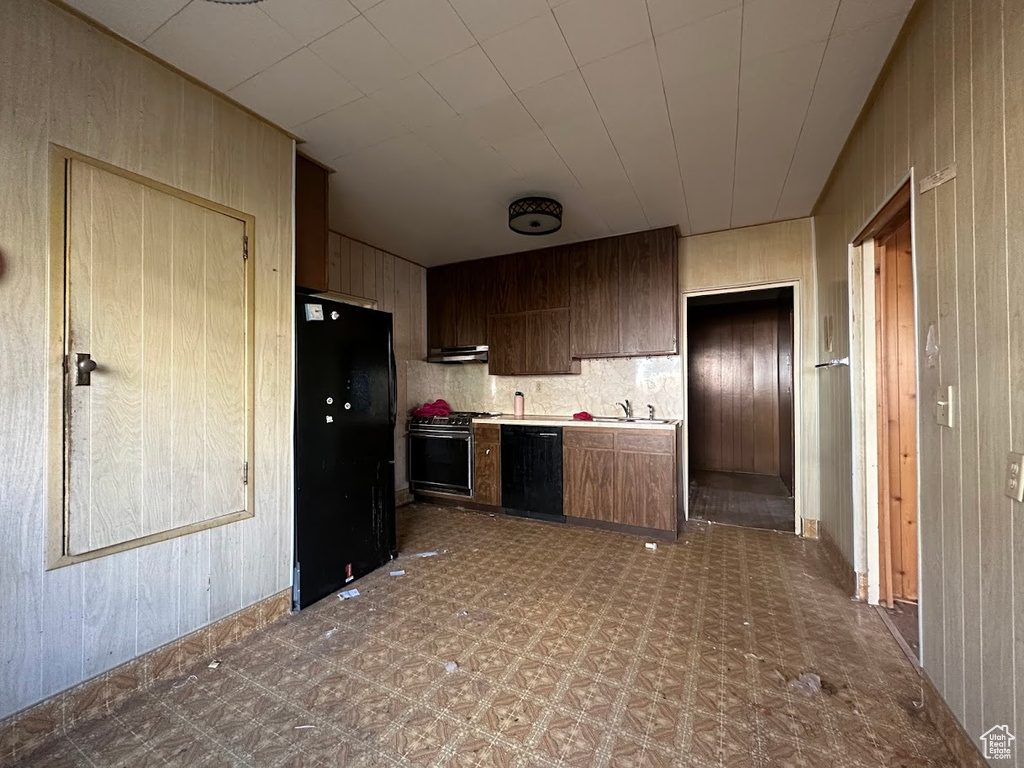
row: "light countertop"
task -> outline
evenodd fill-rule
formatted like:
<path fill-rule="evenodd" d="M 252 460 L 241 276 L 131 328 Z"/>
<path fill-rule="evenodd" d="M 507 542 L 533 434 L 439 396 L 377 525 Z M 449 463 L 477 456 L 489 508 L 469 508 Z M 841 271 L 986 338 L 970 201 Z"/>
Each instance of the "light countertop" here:
<path fill-rule="evenodd" d="M 676 420 L 665 423 L 647 423 L 644 419 L 629 422 L 623 421 L 591 421 L 575 420 L 571 416 L 527 415 L 519 417 L 509 414 L 502 414 L 501 416 L 477 418 L 473 419 L 473 424 L 501 424 L 527 426 L 556 427 L 608 428 L 617 429 L 674 430 L 680 422 Z"/>

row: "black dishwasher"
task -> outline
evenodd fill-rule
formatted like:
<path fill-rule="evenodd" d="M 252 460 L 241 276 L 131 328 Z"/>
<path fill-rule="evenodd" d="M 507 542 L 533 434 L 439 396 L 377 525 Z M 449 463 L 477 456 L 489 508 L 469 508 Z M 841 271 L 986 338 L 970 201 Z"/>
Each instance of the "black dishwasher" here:
<path fill-rule="evenodd" d="M 501 478 L 502 506 L 511 514 L 544 520 L 564 522 L 563 507 L 563 482 L 562 429 L 554 427 L 515 426 L 501 425 Z"/>

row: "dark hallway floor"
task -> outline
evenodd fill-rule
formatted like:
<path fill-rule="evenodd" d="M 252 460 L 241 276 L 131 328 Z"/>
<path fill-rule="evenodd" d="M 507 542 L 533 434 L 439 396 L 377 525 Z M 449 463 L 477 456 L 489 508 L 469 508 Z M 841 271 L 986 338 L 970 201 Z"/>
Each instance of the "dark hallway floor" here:
<path fill-rule="evenodd" d="M 778 476 L 698 470 L 690 470 L 689 513 L 690 519 L 703 520 L 722 524 L 793 532 L 795 528 L 794 500 Z"/>
<path fill-rule="evenodd" d="M 815 541 L 736 527 L 692 525 L 677 540 L 648 551 L 640 537 L 413 504 L 399 511 L 401 560 L 355 583 L 361 596 L 344 601 L 332 596 L 221 653 L 219 668 L 209 669 L 206 661 L 140 695 L 102 719 L 83 723 L 20 762 L 24 766 L 471 766 L 692 766 L 696 767 L 791 766 L 954 766 L 937 733 L 914 702 L 921 700 L 921 682 L 873 609 L 853 602 L 831 581 L 822 545 Z M 821 690 L 802 691 L 788 682 L 806 672 L 821 676 Z M 427 559 L 409 556 L 429 549 L 443 552 Z"/>

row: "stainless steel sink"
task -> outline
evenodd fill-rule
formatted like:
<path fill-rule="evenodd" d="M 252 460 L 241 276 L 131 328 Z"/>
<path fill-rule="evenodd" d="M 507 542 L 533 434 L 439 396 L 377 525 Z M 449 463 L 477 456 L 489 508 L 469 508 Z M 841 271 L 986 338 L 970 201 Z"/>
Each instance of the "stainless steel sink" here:
<path fill-rule="evenodd" d="M 626 423 L 647 424 L 669 424 L 674 423 L 670 420 L 662 419 L 653 419 L 632 417 L 628 418 L 624 417 L 606 417 L 594 416 L 592 421 L 599 422 Z"/>

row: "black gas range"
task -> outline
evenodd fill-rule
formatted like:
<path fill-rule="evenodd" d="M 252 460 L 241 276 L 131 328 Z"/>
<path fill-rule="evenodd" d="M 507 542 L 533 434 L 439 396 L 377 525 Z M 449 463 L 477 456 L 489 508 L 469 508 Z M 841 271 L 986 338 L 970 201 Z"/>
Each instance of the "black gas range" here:
<path fill-rule="evenodd" d="M 453 412 L 446 416 L 410 417 L 408 424 L 409 466 L 409 482 L 412 490 L 471 497 L 473 493 L 473 438 L 472 419 L 500 415 L 486 412 Z"/>

